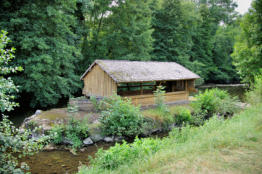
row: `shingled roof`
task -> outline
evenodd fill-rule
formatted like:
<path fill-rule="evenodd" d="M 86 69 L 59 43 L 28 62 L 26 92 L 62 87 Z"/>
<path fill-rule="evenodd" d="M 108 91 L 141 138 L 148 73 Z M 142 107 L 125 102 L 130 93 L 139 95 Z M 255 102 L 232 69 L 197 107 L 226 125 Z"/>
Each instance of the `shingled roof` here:
<path fill-rule="evenodd" d="M 143 61 L 138 61 L 116 60 L 96 60 L 86 71 L 82 76 L 81 80 L 86 76 L 93 66 L 98 65 L 117 83 L 138 82 L 163 81 L 177 80 L 196 79 L 201 78 L 197 75 L 186 68 L 174 62 L 165 62 Z"/>

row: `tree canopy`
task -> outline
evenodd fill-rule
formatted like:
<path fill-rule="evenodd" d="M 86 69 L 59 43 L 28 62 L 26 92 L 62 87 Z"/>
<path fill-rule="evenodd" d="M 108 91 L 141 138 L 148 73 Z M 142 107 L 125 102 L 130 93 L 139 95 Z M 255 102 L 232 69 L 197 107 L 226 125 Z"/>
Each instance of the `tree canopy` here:
<path fill-rule="evenodd" d="M 262 73 L 262 34 L 261 36 L 262 30 L 262 1 L 260 0 L 256 0 L 252 3 L 252 7 L 249 11 L 242 19 L 240 24 L 241 30 L 239 35 L 238 35 L 236 43 L 234 47 L 234 53 L 232 54 L 234 62 L 235 67 L 236 66 L 239 73 L 245 82 L 253 82 L 256 75 L 258 75 Z"/>

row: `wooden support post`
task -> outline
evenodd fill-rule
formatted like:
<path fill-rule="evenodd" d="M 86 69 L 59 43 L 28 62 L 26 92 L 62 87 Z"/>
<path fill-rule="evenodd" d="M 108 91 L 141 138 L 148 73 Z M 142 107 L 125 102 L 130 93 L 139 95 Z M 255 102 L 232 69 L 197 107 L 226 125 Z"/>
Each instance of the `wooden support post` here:
<path fill-rule="evenodd" d="M 140 83 L 140 95 L 144 94 L 143 93 L 143 90 L 142 83 Z"/>
<path fill-rule="evenodd" d="M 130 91 L 130 87 L 128 82 L 127 85 L 128 91 Z"/>

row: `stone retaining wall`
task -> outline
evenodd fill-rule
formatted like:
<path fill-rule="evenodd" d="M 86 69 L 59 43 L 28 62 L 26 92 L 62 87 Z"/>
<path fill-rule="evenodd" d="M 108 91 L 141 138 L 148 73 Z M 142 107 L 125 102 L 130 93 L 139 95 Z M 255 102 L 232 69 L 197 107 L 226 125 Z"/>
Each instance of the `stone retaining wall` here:
<path fill-rule="evenodd" d="M 69 101 L 69 105 L 73 105 L 78 106 L 79 111 L 94 112 L 95 110 L 94 106 L 93 105 L 89 99 L 70 99 Z"/>

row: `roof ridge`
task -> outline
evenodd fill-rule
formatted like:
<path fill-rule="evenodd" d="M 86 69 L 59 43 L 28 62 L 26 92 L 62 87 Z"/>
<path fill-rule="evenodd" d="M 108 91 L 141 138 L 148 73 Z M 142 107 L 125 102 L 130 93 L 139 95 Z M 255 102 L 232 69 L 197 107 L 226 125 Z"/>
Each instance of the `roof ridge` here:
<path fill-rule="evenodd" d="M 150 63 L 148 62 L 162 63 L 174 63 L 179 65 L 181 65 L 176 62 L 162 61 L 153 61 L 151 60 L 147 61 L 133 60 L 119 60 L 113 59 L 115 60 L 107 59 L 96 59 L 95 62 L 98 61 L 113 61 L 111 62 L 116 61 L 121 62 L 119 61 L 126 62 L 143 62 Z"/>

